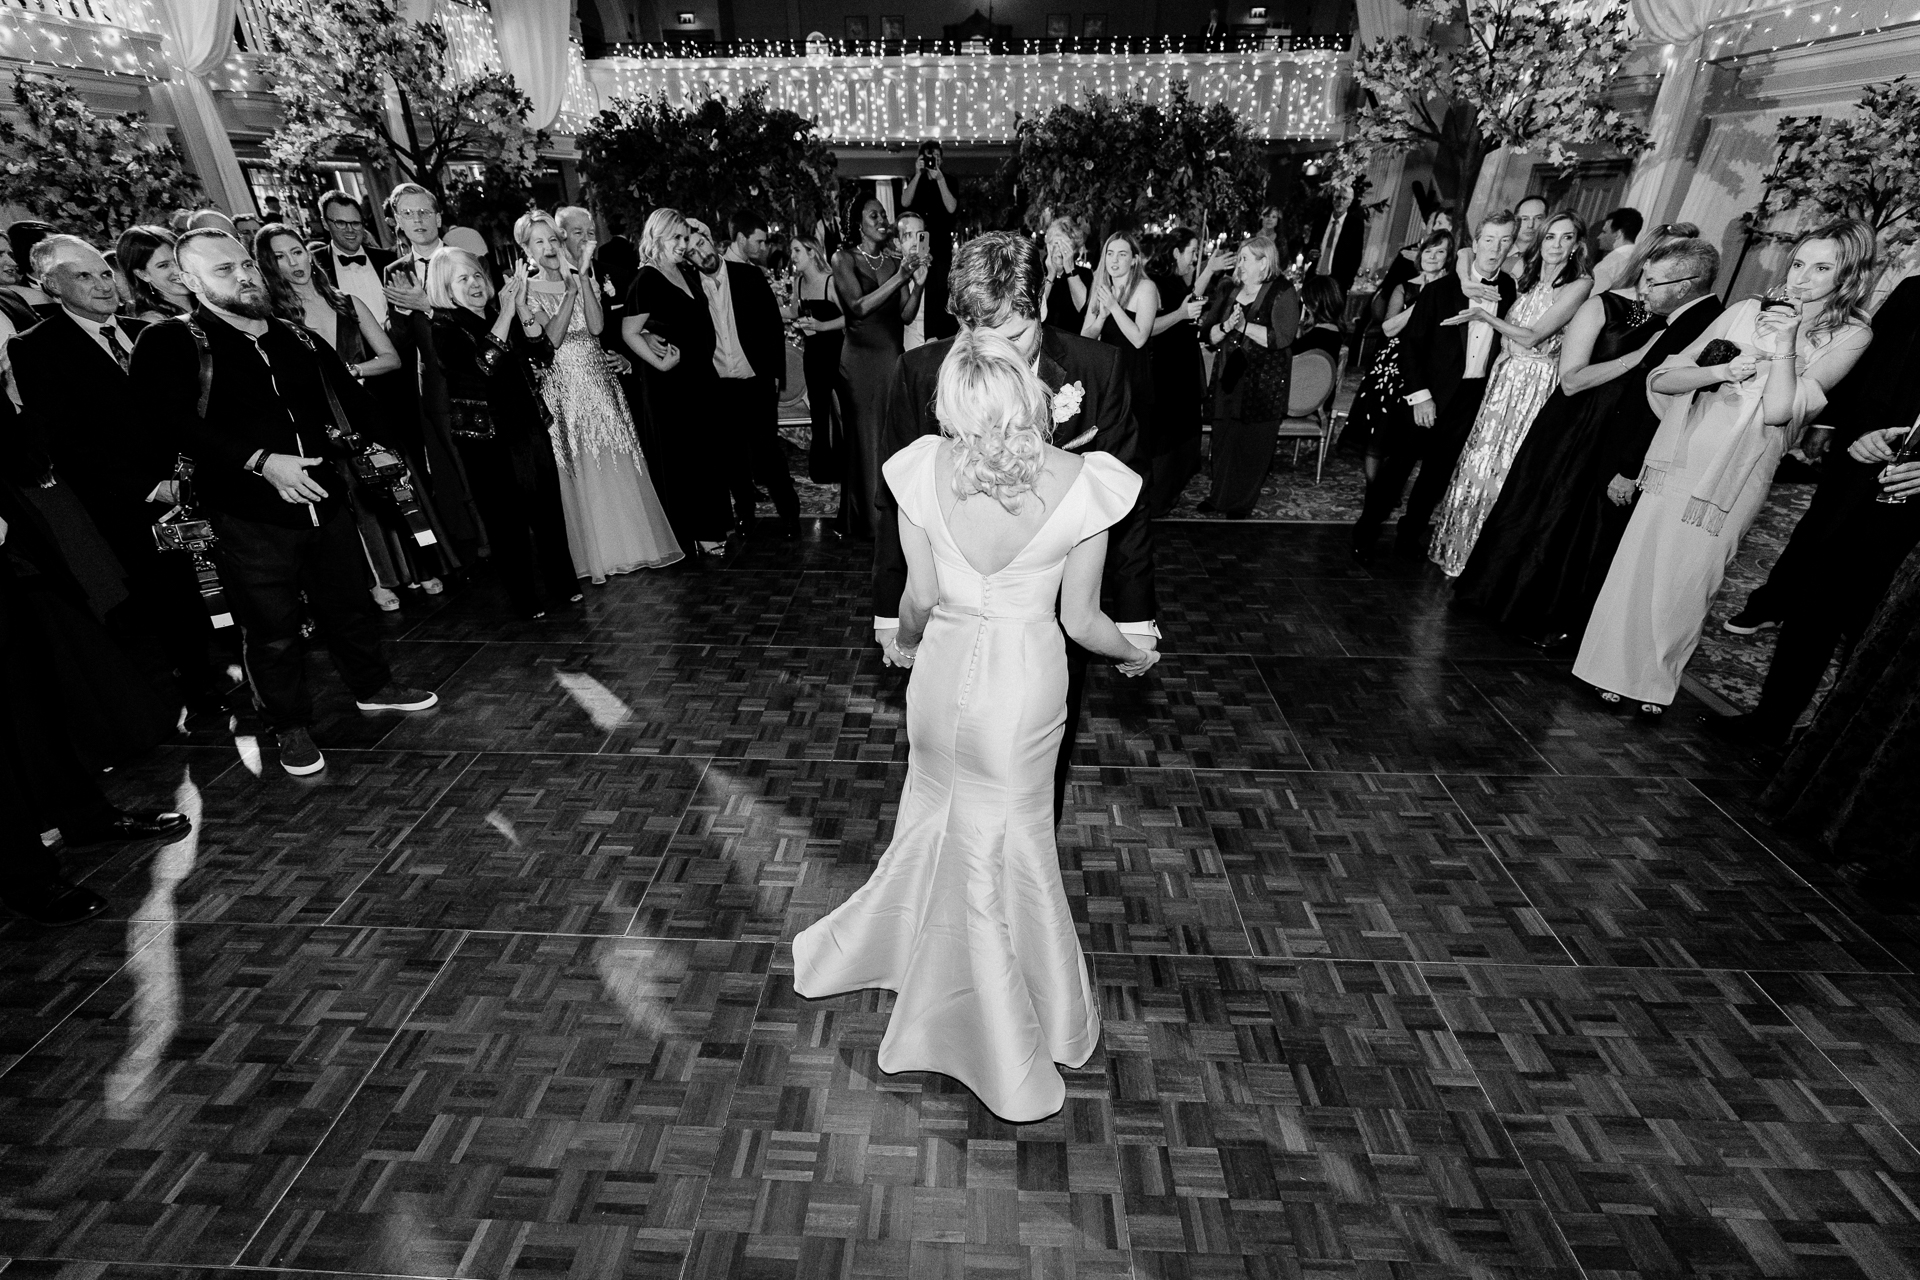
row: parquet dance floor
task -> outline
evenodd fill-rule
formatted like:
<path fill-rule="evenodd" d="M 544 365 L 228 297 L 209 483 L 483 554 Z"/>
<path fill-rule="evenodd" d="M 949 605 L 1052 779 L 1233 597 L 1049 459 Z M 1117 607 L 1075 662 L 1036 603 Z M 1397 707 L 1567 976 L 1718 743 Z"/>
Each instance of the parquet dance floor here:
<path fill-rule="evenodd" d="M 1589 702 L 1555 664 L 1451 610 L 1436 574 L 1352 567 L 1341 528 L 1164 525 L 1157 538 L 1168 659 L 1143 683 L 1095 674 L 1060 856 L 1105 1015 L 1104 1039 L 1053 1120 L 1009 1127 L 943 1077 L 879 1074 L 874 1059 L 891 997 L 796 998 L 787 942 L 861 883 L 887 842 L 904 765 L 903 682 L 867 643 L 865 553 L 820 542 L 750 546 L 720 571 L 617 579 L 565 621 L 506 625 L 482 589 L 392 622 L 398 675 L 444 696 L 437 714 L 362 719 L 324 666 L 326 773 L 302 783 L 210 736 L 170 747 L 111 783 L 121 800 L 189 804 L 201 815 L 194 840 L 71 856 L 115 916 L 57 935 L 14 922 L 0 937 L 0 1280 L 380 1276 L 1157 1280 L 1914 1276 L 1920 1267 L 1920 945 L 1752 820 L 1747 766 L 1692 728 L 1689 703 L 1650 727 Z"/>

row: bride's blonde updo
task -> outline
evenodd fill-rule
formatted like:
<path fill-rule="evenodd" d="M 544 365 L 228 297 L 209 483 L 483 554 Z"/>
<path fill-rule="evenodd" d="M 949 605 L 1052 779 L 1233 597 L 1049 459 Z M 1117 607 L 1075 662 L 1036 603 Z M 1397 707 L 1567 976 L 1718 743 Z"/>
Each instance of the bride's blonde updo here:
<path fill-rule="evenodd" d="M 961 329 L 939 371 L 934 410 L 944 434 L 961 447 L 952 483 L 962 498 L 978 493 L 989 495 L 1011 513 L 1019 496 L 1033 490 L 1044 466 L 1046 447 L 1051 434 L 1051 393 L 1016 347 L 1002 335 L 984 328 Z"/>

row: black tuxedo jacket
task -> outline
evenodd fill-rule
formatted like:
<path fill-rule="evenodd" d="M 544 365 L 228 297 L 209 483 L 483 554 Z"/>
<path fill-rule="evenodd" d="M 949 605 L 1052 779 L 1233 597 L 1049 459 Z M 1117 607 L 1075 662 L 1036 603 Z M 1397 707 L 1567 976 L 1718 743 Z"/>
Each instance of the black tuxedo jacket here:
<path fill-rule="evenodd" d="M 1054 427 L 1053 443 L 1072 452 L 1105 451 L 1137 471 L 1147 462 L 1118 349 L 1043 325 L 1038 373 L 1054 390 L 1078 382 L 1084 394 L 1077 414 Z M 1104 578 L 1110 616 L 1117 622 L 1145 622 L 1157 617 L 1150 526 L 1144 484 L 1134 509 L 1111 530 Z M 889 389 L 883 429 L 882 462 L 923 435 L 940 432 L 933 410 L 938 372 L 953 344 L 951 337 L 919 347 L 901 356 Z M 883 477 L 875 505 L 880 515 L 875 558 L 874 615 L 896 618 L 908 571 L 898 535 L 897 508 Z"/>
<path fill-rule="evenodd" d="M 316 242 L 308 246 L 314 267 L 337 289 L 339 285 L 332 241 Z M 396 255 L 393 251 L 370 245 L 364 245 L 362 251 L 367 255 L 370 264 L 384 281 L 386 269 L 395 261 Z"/>
<path fill-rule="evenodd" d="M 1637 480 L 1647 450 L 1659 426 L 1659 419 L 1649 404 L 1645 388 L 1647 379 L 1664 361 L 1693 343 L 1724 310 L 1720 298 L 1710 295 L 1693 304 L 1671 322 L 1635 369 L 1621 376 L 1624 385 L 1606 433 L 1602 456 L 1606 461 L 1606 474 L 1601 478 L 1603 485 L 1615 475 Z"/>
<path fill-rule="evenodd" d="M 1456 271 L 1450 272 L 1422 290 L 1399 340 L 1398 355 L 1405 396 L 1424 390 L 1431 394 L 1437 413 L 1444 413 L 1463 380 L 1469 326 L 1441 324 L 1470 306 Z M 1509 274 L 1500 271 L 1496 282 L 1501 297 L 1495 314 L 1504 316 L 1517 296 L 1517 285 Z M 1489 349 L 1487 368 L 1490 373 L 1502 339 L 1496 331 Z"/>
<path fill-rule="evenodd" d="M 11 355 L 29 448 L 36 448 L 57 478 L 73 490 L 114 552 L 129 566 L 155 554 L 150 523 L 166 508 L 147 504 L 146 495 L 173 474 L 178 448 L 151 401 L 111 356 L 62 309 L 12 340 Z M 129 352 L 146 325 L 137 319 L 115 318 Z"/>
<path fill-rule="evenodd" d="M 778 305 L 764 274 L 758 267 L 722 259 L 722 266 L 729 288 L 734 321 L 743 351 L 756 376 L 771 379 L 776 387 L 784 387 L 786 370 L 784 325 Z"/>
<path fill-rule="evenodd" d="M 1833 427 L 1835 435 L 1829 449 L 1842 449 L 1868 430 L 1908 426 L 1920 415 L 1920 380 L 1915 371 L 1920 362 L 1920 275 L 1904 279 L 1883 302 L 1872 319 L 1873 342 L 1849 373 L 1832 388 L 1825 410 L 1816 418 L 1819 425 Z"/>

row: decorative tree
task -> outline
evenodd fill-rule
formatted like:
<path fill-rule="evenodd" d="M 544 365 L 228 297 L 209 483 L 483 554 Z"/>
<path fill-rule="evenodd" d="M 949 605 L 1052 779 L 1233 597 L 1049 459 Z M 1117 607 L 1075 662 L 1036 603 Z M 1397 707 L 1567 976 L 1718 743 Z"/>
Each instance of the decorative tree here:
<path fill-rule="evenodd" d="M 1785 117 L 1778 124 L 1779 156 L 1764 176 L 1762 199 L 1747 221 L 1756 238 L 1791 239 L 1795 233 L 1760 230 L 1778 214 L 1815 211 L 1828 217 L 1854 217 L 1874 228 L 1884 249 L 1900 248 L 1920 240 L 1920 85 L 1903 76 L 1890 83 L 1865 87 L 1856 112 L 1834 117 Z"/>
<path fill-rule="evenodd" d="M 99 117 L 67 82 L 16 70 L 13 90 L 21 119 L 0 116 L 0 144 L 10 153 L 0 164 L 0 203 L 18 205 L 61 229 L 105 243 L 126 227 L 143 222 L 163 222 L 174 208 L 193 205 L 201 193 L 174 145 L 156 139 L 143 112 Z"/>
<path fill-rule="evenodd" d="M 1603 102 L 1607 91 L 1620 73 L 1634 40 L 1630 0 L 1405 0 L 1401 3 L 1434 23 L 1433 32 L 1417 40 L 1405 35 L 1374 41 L 1359 51 L 1354 72 L 1367 100 L 1349 116 L 1349 134 L 1340 146 L 1335 180 L 1349 186 L 1376 155 L 1432 146 L 1435 182 L 1443 198 L 1462 208 L 1472 195 L 1486 153 L 1495 148 L 1543 152 L 1549 163 L 1571 164 L 1577 147 L 1597 145 L 1634 156 L 1651 146 L 1645 133 Z"/>
<path fill-rule="evenodd" d="M 1265 187 L 1261 151 L 1248 129 L 1223 102 L 1201 108 L 1182 81 L 1174 85 L 1165 108 L 1135 96 L 1115 100 L 1099 94 L 1088 94 L 1084 105 L 1059 104 L 1042 117 L 1021 119 L 1016 126 L 1015 170 L 1026 204 L 1027 221 L 1034 226 L 1053 216 L 1083 216 L 1102 234 L 1174 219 L 1196 226 L 1242 219 Z"/>
<path fill-rule="evenodd" d="M 817 218 L 833 216 L 826 188 L 837 162 L 813 121 L 792 111 L 767 105 L 767 88 L 758 85 L 734 100 L 711 92 L 701 101 L 681 108 L 662 95 L 615 100 L 578 137 L 580 169 L 603 213 L 616 224 L 637 232 L 650 210 L 666 205 L 706 218 L 722 218 L 737 208 L 750 207 L 795 226 L 811 226 Z"/>
<path fill-rule="evenodd" d="M 440 197 L 447 194 L 449 164 L 459 160 L 480 161 L 505 187 L 528 191 L 548 135 L 526 127 L 532 103 L 506 72 L 487 70 L 462 76 L 450 62 L 448 34 L 437 22 L 408 21 L 402 15 L 397 0 L 263 0 L 266 70 L 283 115 L 283 126 L 268 140 L 267 151 L 279 172 L 298 185 L 311 186 L 316 160 L 343 155 L 393 169 L 401 179 L 420 183 Z"/>
<path fill-rule="evenodd" d="M 1262 148 L 1243 121 L 1222 101 L 1203 107 L 1193 101 L 1185 81 L 1172 84 L 1169 103 L 1160 110 L 1163 120 L 1163 139 L 1158 166 L 1164 180 L 1155 183 L 1148 196 L 1155 220 L 1174 218 L 1190 226 L 1230 226 L 1247 218 L 1253 211 L 1265 179 Z"/>

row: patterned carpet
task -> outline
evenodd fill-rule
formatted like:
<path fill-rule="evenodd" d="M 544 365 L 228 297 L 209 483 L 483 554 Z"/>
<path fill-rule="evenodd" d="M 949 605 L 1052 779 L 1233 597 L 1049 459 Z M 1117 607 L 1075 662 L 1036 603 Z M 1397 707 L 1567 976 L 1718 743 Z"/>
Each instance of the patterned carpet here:
<path fill-rule="evenodd" d="M 1764 582 L 1812 496 L 1813 484 L 1777 482 L 1732 566 L 1686 676 L 1697 686 L 1734 709 L 1751 709 L 1772 654 L 1773 632 L 1743 638 L 1726 633 L 1718 623 L 1740 608 L 1749 592 Z M 1337 449 L 1329 455 L 1323 474 L 1316 483 L 1314 451 L 1309 444 L 1296 451 L 1292 441 L 1282 441 L 1251 522 L 1351 523 L 1358 515 L 1365 491 L 1361 460 Z M 809 429 L 803 424 L 781 429 L 804 514 L 827 516 L 838 510 L 838 488 L 807 482 L 805 448 Z M 1204 471 L 1190 482 L 1169 520 L 1223 522 L 1225 517 L 1198 509 L 1209 488 Z"/>

